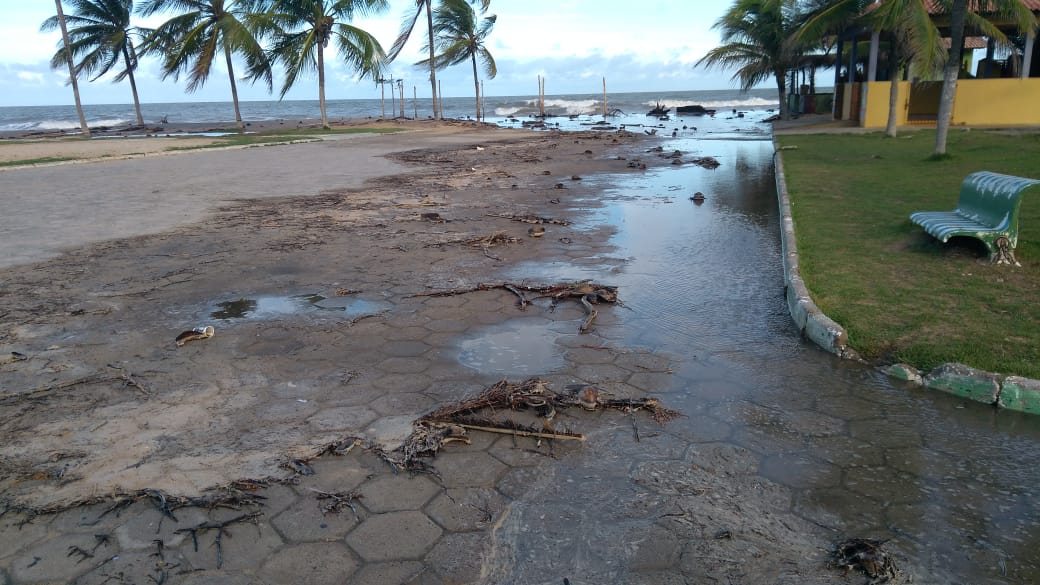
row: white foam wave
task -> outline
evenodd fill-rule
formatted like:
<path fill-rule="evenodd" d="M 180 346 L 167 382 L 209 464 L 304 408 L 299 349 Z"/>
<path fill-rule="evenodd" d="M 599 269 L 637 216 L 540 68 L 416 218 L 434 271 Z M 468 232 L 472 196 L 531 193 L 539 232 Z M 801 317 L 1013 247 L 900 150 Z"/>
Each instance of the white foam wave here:
<path fill-rule="evenodd" d="M 545 102 L 546 107 L 558 108 L 562 108 L 566 114 L 570 115 L 589 114 L 594 113 L 596 106 L 602 104 L 598 100 L 584 100 L 546 99 Z"/>
<path fill-rule="evenodd" d="M 518 107 L 498 107 L 494 109 L 495 116 L 511 116 L 516 114 L 521 111 L 522 108 Z"/>
<path fill-rule="evenodd" d="M 759 108 L 778 107 L 778 101 L 769 99 L 754 97 L 750 97 L 742 99 L 737 99 L 710 101 L 702 101 L 675 99 L 671 99 L 643 102 L 647 107 L 652 108 L 659 104 L 664 107 L 673 109 L 682 106 L 698 104 L 708 109 L 712 109 L 733 108 L 737 109 L 748 108 Z"/>

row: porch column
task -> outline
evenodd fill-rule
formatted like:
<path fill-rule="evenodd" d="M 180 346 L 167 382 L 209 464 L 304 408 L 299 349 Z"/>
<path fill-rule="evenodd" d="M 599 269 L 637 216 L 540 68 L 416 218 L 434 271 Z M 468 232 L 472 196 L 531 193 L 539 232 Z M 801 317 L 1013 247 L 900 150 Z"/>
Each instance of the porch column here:
<path fill-rule="evenodd" d="M 841 81 L 840 71 L 841 69 L 841 58 L 844 47 L 844 42 L 843 38 L 839 37 L 836 47 L 835 73 L 834 86 L 837 87 Z"/>
<path fill-rule="evenodd" d="M 985 64 L 983 70 L 982 78 L 990 78 L 991 74 L 991 70 L 995 47 L 995 41 L 991 38 L 987 38 L 987 47 L 985 60 Z"/>
<path fill-rule="evenodd" d="M 1030 68 L 1036 35 L 1034 31 L 1030 31 L 1027 36 L 1025 45 L 1021 76 L 1023 78 L 1028 78 L 1030 75 Z"/>
<path fill-rule="evenodd" d="M 850 51 L 849 74 L 849 83 L 854 83 L 855 81 L 857 54 L 857 46 L 858 44 L 854 36 L 851 44 Z"/>
<path fill-rule="evenodd" d="M 871 34 L 868 71 L 868 75 L 866 81 L 873 82 L 877 80 L 877 70 L 879 46 L 880 35 L 880 31 L 873 31 Z"/>

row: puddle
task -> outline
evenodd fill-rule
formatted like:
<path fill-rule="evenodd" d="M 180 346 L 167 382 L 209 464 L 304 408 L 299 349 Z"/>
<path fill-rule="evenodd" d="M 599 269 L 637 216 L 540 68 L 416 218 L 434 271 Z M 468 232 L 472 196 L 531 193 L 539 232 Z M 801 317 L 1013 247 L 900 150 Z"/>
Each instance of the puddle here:
<path fill-rule="evenodd" d="M 554 343 L 559 333 L 553 330 L 553 323 L 549 321 L 535 323 L 497 326 L 482 335 L 465 340 L 460 343 L 459 363 L 485 374 L 495 374 L 512 377 L 541 375 L 560 369 L 565 365 L 562 349 Z"/>
<path fill-rule="evenodd" d="M 333 311 L 348 316 L 354 316 L 377 313 L 388 308 L 387 304 L 348 297 L 326 297 L 315 293 L 289 296 L 262 296 L 250 298 L 244 297 L 238 299 L 220 302 L 211 307 L 210 318 L 223 320 L 246 319 L 264 319 L 313 313 L 321 311 Z"/>

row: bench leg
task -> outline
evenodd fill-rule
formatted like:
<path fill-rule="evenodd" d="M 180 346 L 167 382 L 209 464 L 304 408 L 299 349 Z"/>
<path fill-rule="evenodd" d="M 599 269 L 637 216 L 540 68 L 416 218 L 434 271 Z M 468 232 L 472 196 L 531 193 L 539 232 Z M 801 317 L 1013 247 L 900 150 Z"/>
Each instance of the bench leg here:
<path fill-rule="evenodd" d="M 1000 265 L 1006 264 L 1016 266 L 1021 266 L 1015 258 L 1013 249 L 1010 245 L 1009 238 L 1002 236 L 995 240 L 994 245 L 994 249 L 991 254 L 990 258 L 991 262 Z"/>

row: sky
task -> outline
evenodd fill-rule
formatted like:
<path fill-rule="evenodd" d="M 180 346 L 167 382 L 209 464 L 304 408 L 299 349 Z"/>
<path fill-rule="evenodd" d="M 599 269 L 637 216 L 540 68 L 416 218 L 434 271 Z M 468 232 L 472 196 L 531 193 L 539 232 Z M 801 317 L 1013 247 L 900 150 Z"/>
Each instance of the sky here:
<path fill-rule="evenodd" d="M 489 12 L 499 16 L 488 43 L 498 67 L 498 77 L 483 81 L 487 95 L 535 95 L 539 74 L 546 79 L 546 94 L 601 93 L 604 76 L 610 92 L 725 89 L 738 87 L 730 71 L 708 70 L 693 64 L 720 41 L 712 26 L 731 2 L 699 0 L 694 4 L 656 0 L 492 0 Z M 40 23 L 57 12 L 51 0 L 0 0 L 0 106 L 59 105 L 73 103 L 66 70 L 52 70 L 48 63 L 61 42 L 60 32 L 39 32 Z M 218 65 L 203 88 L 192 94 L 184 92 L 185 81 L 163 80 L 157 60 L 143 58 L 136 74 L 141 102 L 230 101 L 230 89 L 226 69 Z M 404 80 L 407 96 L 415 86 L 419 97 L 430 96 L 429 71 L 412 65 L 425 57 L 426 28 L 423 16 L 406 48 L 387 74 Z M 379 98 L 380 88 L 369 79 L 359 81 L 342 63 L 326 57 L 327 99 Z M 382 14 L 358 19 L 353 23 L 374 35 L 387 51 L 392 44 L 404 18 L 414 12 L 415 0 L 390 0 L 390 8 Z M 84 104 L 132 103 L 128 82 L 112 83 L 110 77 L 95 81 L 79 80 Z M 470 96 L 474 92 L 471 66 L 464 64 L 436 72 L 445 97 Z M 241 100 L 277 100 L 281 81 L 276 77 L 273 96 L 263 84 L 238 83 Z M 317 99 L 317 74 L 299 79 L 284 99 Z M 135 21 L 138 26 L 157 26 L 171 14 Z"/>

